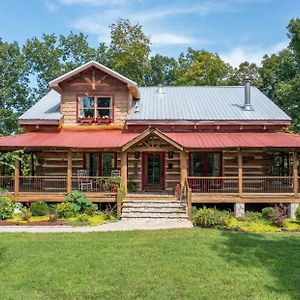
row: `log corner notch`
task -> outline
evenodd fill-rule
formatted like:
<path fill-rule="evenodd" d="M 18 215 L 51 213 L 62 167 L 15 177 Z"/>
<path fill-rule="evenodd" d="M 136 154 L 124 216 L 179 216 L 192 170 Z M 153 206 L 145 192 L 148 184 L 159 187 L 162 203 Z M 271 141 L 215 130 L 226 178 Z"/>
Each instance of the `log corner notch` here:
<path fill-rule="evenodd" d="M 299 164 L 297 152 L 295 149 L 293 152 L 293 187 L 294 197 L 298 197 L 298 190 L 299 186 L 298 175 L 298 162 Z"/>

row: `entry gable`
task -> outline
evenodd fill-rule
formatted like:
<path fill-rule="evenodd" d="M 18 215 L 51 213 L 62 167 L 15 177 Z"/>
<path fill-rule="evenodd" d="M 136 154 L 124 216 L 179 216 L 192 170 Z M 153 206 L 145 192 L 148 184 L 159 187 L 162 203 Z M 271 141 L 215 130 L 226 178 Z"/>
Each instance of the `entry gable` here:
<path fill-rule="evenodd" d="M 129 142 L 122 147 L 122 152 L 126 151 L 132 147 L 133 147 L 141 143 L 145 144 L 147 146 L 145 147 L 154 148 L 160 146 L 155 144 L 158 142 L 156 142 L 150 138 L 155 137 L 159 139 L 164 141 L 180 151 L 182 151 L 183 147 L 179 144 L 170 138 L 162 132 L 156 128 L 152 127 L 150 127 L 147 129 L 139 135 Z"/>

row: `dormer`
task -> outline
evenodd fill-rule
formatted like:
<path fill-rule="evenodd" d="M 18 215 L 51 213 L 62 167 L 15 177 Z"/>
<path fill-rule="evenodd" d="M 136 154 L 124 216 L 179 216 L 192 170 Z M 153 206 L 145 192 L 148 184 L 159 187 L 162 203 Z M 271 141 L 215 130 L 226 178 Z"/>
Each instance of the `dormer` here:
<path fill-rule="evenodd" d="M 19 118 L 19 122 L 26 130 L 39 130 L 47 128 L 56 129 L 62 126 L 87 125 L 110 125 L 114 124 L 123 125 L 128 112 L 130 110 L 133 99 L 140 99 L 138 86 L 135 82 L 95 61 L 91 61 L 51 81 L 49 84 L 52 90 L 23 115 Z"/>

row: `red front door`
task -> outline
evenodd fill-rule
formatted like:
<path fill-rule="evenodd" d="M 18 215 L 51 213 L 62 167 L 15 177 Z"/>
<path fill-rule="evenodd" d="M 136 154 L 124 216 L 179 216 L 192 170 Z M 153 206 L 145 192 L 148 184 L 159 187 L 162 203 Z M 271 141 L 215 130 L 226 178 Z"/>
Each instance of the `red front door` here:
<path fill-rule="evenodd" d="M 143 186 L 143 190 L 146 191 L 160 191 L 164 190 L 164 153 L 158 153 L 160 152 L 156 153 L 143 153 Z"/>

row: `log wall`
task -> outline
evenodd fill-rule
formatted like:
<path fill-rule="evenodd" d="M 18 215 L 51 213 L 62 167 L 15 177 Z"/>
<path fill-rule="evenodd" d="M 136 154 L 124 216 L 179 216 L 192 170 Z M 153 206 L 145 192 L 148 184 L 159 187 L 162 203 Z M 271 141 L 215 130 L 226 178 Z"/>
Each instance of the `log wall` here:
<path fill-rule="evenodd" d="M 64 124 L 71 125 L 81 125 L 77 121 L 78 99 L 78 95 L 91 94 L 113 96 L 114 100 L 114 124 L 123 124 L 130 106 L 131 97 L 126 84 L 111 76 L 110 76 L 99 70 L 95 70 L 95 79 L 96 83 L 95 90 L 89 82 L 92 78 L 90 69 L 82 74 L 75 77 L 61 85 L 62 90 L 61 105 L 61 112 L 64 116 Z"/>

